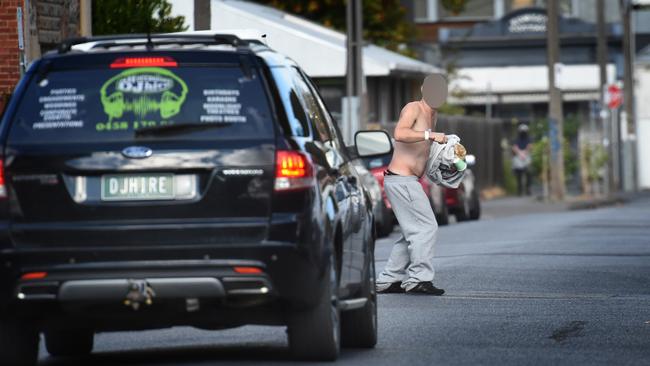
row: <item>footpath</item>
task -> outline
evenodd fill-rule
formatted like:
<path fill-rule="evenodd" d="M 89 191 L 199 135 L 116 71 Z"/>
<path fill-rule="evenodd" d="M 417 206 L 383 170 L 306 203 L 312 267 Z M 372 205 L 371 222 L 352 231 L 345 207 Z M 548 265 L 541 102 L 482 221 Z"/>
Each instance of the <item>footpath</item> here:
<path fill-rule="evenodd" d="M 533 213 L 545 213 L 560 212 L 570 210 L 592 209 L 605 206 L 620 205 L 645 197 L 650 197 L 650 192 L 646 191 L 634 193 L 620 193 L 608 198 L 589 198 L 572 196 L 568 197 L 564 202 L 545 202 L 536 197 L 503 197 L 482 201 L 482 215 L 481 219 L 491 219 Z"/>

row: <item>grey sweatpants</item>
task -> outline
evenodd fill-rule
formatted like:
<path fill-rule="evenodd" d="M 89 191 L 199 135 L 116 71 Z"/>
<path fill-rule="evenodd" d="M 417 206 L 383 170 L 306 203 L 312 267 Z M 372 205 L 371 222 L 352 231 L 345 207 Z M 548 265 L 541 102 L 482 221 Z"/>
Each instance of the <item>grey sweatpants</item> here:
<path fill-rule="evenodd" d="M 418 283 L 432 281 L 434 277 L 434 270 L 432 264 L 434 252 L 434 245 L 437 239 L 438 226 L 428 198 L 418 180 L 416 176 L 404 176 L 386 175 L 384 179 L 384 189 L 403 233 L 395 244 L 385 268 L 376 281 L 378 290 L 382 290 L 388 287 L 393 282 L 402 282 L 402 288 L 409 290 Z"/>

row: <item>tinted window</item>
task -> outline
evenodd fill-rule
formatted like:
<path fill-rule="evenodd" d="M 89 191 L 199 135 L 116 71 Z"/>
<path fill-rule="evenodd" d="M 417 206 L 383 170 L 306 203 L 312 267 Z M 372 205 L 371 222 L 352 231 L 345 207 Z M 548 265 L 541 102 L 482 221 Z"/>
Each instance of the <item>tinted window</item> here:
<path fill-rule="evenodd" d="M 294 136 L 307 136 L 307 124 L 311 125 L 311 129 L 315 134 L 315 138 L 322 141 L 326 141 L 330 140 L 330 136 L 325 117 L 319 107 L 319 104 L 309 87 L 299 72 L 295 67 L 276 67 L 271 69 L 277 83 L 280 94 L 288 116 L 292 131 Z"/>
<path fill-rule="evenodd" d="M 293 75 L 288 67 L 274 67 L 271 70 L 287 116 L 292 135 L 302 137 L 309 136 L 309 124 L 306 112 L 301 101 L 301 94 L 296 88 Z"/>
<path fill-rule="evenodd" d="M 320 108 L 319 104 L 303 77 L 296 68 L 292 68 L 292 72 L 294 79 L 294 83 L 302 101 L 303 105 L 308 113 L 310 119 L 321 141 L 329 141 L 330 137 L 329 128 L 325 119 L 325 117 Z"/>
<path fill-rule="evenodd" d="M 342 149 L 345 145 L 338 127 L 339 127 L 336 121 L 332 117 L 327 108 L 320 94 L 318 89 L 311 79 L 307 76 L 303 74 L 304 79 L 310 86 L 317 102 L 317 107 L 321 116 L 323 117 L 323 121 L 325 126 L 324 128 L 328 129 L 330 135 L 338 148 Z"/>
<path fill-rule="evenodd" d="M 246 76 L 238 67 L 216 68 L 172 68 L 144 67 L 121 69 L 89 69 L 69 71 L 50 71 L 42 81 L 35 77 L 23 96 L 13 121 L 10 140 L 25 143 L 57 143 L 144 139 L 167 139 L 180 137 L 194 139 L 271 138 L 274 130 L 268 100 L 256 69 Z M 183 130 L 175 134 L 147 135 L 136 136 L 135 131 L 142 128 L 181 124 L 197 123 L 215 126 L 207 129 Z"/>

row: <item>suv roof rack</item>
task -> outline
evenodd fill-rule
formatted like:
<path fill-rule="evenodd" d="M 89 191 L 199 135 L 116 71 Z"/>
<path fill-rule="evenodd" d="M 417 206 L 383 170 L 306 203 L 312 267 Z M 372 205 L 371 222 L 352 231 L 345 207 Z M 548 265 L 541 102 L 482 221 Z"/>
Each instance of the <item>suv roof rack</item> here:
<path fill-rule="evenodd" d="M 168 44 L 172 43 L 183 44 L 197 43 L 214 44 L 226 44 L 236 47 L 249 45 L 249 43 L 232 34 L 175 34 L 153 34 L 149 35 L 145 34 L 115 35 L 107 36 L 85 37 L 70 38 L 63 41 L 58 45 L 57 49 L 59 54 L 63 54 L 69 52 L 73 46 L 81 44 L 94 42 L 93 48 L 98 47 L 108 47 L 120 45 L 127 45 Z M 119 41 L 132 41 L 123 43 Z"/>

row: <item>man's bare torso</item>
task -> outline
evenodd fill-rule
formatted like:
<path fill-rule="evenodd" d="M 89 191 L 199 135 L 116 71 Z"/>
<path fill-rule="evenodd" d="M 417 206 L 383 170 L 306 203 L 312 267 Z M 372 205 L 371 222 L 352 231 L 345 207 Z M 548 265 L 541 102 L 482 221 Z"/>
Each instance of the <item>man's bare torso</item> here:
<path fill-rule="evenodd" d="M 436 112 L 429 108 L 421 105 L 422 102 L 411 102 L 405 107 L 417 111 L 412 130 L 417 131 L 422 131 L 423 136 L 422 141 L 409 143 L 395 141 L 393 156 L 388 168 L 392 172 L 397 174 L 406 176 L 410 175 L 419 177 L 423 175 L 429 154 L 432 140 L 424 140 L 424 131 L 429 129 L 434 131 L 436 120 Z"/>

